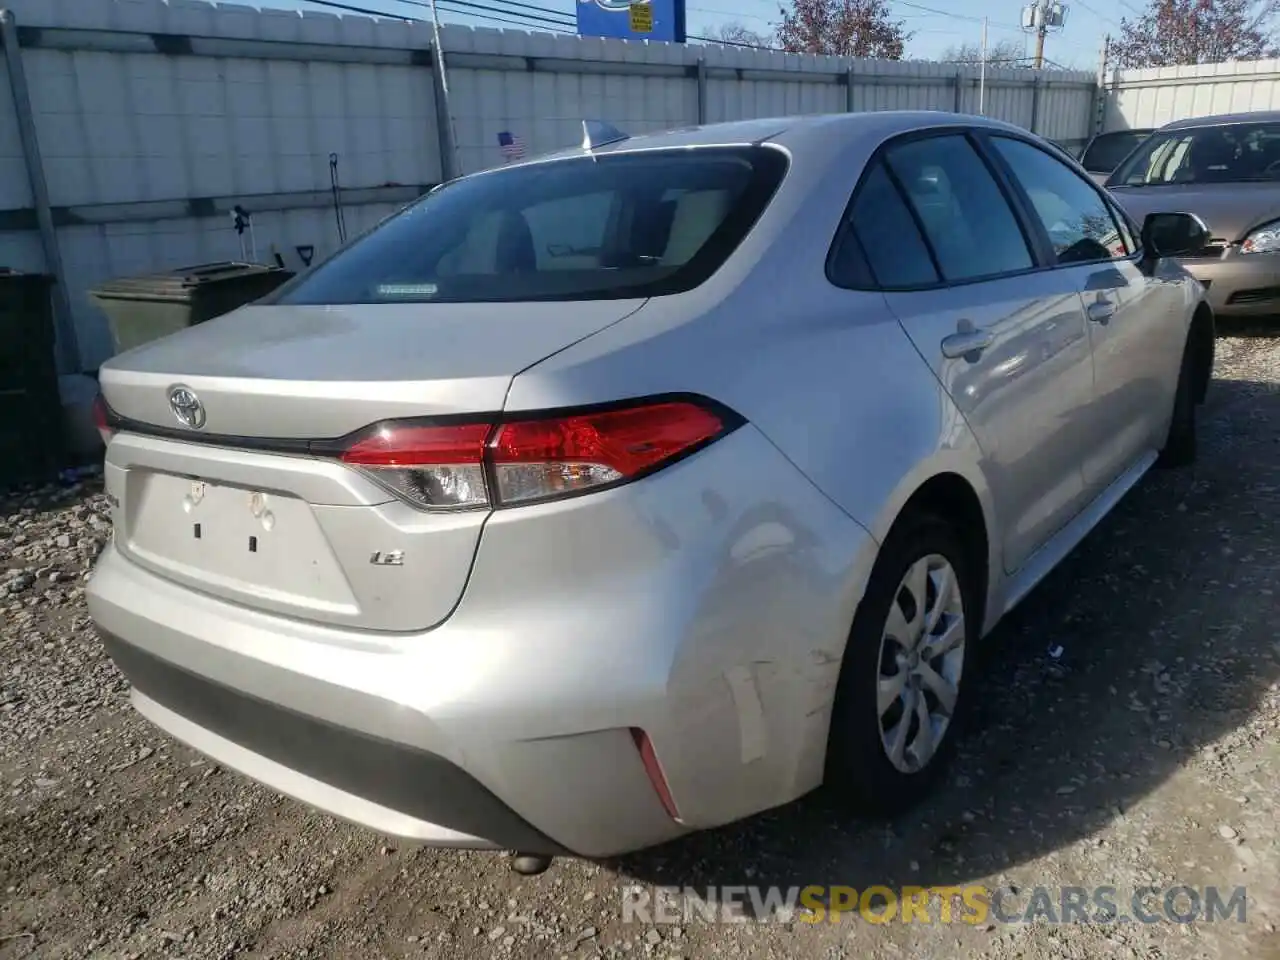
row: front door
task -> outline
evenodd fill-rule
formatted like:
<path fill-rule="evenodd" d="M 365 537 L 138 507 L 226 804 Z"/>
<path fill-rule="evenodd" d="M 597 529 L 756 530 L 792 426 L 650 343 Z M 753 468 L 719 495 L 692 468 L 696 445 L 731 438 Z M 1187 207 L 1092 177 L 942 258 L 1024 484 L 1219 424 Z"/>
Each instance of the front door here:
<path fill-rule="evenodd" d="M 1069 275 L 1080 293 L 1094 358 L 1094 416 L 1081 467 L 1091 496 L 1097 496 L 1140 459 L 1151 454 L 1164 441 L 1161 435 L 1172 404 L 1171 375 L 1180 361 L 1177 342 L 1160 329 L 1176 321 L 1182 308 L 1180 288 L 1149 279 L 1136 264 L 1136 244 L 1128 223 L 1096 187 L 1048 151 L 1021 139 L 994 135 L 990 141 L 1011 170 L 1047 234 L 1060 271 Z"/>

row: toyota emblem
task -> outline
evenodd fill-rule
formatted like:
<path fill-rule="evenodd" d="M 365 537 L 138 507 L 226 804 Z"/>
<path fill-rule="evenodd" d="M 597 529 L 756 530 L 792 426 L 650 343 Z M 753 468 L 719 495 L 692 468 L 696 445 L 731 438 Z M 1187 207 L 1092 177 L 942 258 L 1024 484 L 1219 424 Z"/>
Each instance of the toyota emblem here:
<path fill-rule="evenodd" d="M 205 409 L 196 394 L 186 386 L 176 385 L 170 388 L 168 395 L 170 408 L 179 422 L 185 426 L 194 429 L 200 429 L 205 425 L 206 419 Z"/>

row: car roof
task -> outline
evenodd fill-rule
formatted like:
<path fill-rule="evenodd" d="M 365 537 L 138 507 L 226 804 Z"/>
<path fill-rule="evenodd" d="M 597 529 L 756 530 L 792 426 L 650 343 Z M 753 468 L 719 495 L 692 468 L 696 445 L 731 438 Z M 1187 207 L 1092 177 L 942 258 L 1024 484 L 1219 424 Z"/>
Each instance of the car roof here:
<path fill-rule="evenodd" d="M 987 127 L 1026 135 L 1027 130 L 990 118 L 940 111 L 874 111 L 858 113 L 819 114 L 755 119 L 685 127 L 631 136 L 623 140 L 598 146 L 590 153 L 600 155 L 675 148 L 726 146 L 749 144 L 774 143 L 791 150 L 802 150 L 815 145 L 830 145 L 833 138 L 847 139 L 861 135 L 878 142 L 898 134 L 935 127 L 956 125 Z M 582 146 L 527 159 L 524 163 L 534 163 L 557 159 L 583 156 L 585 152 Z"/>
<path fill-rule="evenodd" d="M 1275 123 L 1280 122 L 1280 111 L 1253 111 L 1239 113 L 1189 118 L 1173 121 L 1159 128 L 1164 131 L 1255 122 L 1260 123 Z"/>

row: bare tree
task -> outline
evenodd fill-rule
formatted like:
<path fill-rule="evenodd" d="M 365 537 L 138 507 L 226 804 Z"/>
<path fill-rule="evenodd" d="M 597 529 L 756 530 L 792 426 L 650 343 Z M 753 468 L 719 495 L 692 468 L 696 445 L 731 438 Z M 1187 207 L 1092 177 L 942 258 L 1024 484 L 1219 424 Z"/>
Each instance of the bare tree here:
<path fill-rule="evenodd" d="M 756 48 L 769 48 L 772 44 L 772 40 L 769 36 L 752 30 L 737 22 L 730 22 L 722 25 L 710 33 L 707 39 L 734 46 Z"/>
<path fill-rule="evenodd" d="M 777 32 L 778 43 L 788 52 L 811 53 L 898 60 L 902 59 L 907 41 L 912 35 L 905 30 L 903 21 L 893 19 L 887 0 L 793 0 L 791 8 L 780 8 L 782 19 Z"/>
<path fill-rule="evenodd" d="M 1121 18 L 1121 37 L 1112 46 L 1113 61 L 1120 67 L 1152 67 L 1212 63 L 1239 60 L 1256 60 L 1278 55 L 1273 35 L 1276 21 L 1280 13 L 1280 0 L 1148 0 L 1146 10 L 1135 19 Z"/>
<path fill-rule="evenodd" d="M 1022 42 L 1010 39 L 1002 39 L 993 44 L 988 44 L 986 55 L 987 63 L 999 66 L 1015 66 L 1028 60 Z M 944 62 L 964 64 L 980 64 L 983 58 L 981 46 L 975 43 L 966 43 L 949 48 L 939 59 Z"/>

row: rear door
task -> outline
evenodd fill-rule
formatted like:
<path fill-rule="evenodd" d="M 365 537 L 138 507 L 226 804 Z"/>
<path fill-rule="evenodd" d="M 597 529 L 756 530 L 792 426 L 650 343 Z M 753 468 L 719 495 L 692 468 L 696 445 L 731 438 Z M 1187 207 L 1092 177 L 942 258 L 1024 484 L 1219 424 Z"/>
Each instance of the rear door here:
<path fill-rule="evenodd" d="M 1086 484 L 1094 497 L 1163 440 L 1158 435 L 1172 403 L 1171 387 L 1181 354 L 1180 320 L 1183 294 L 1177 285 L 1154 281 L 1138 268 L 1136 244 L 1128 225 L 1096 187 L 1038 145 L 1019 138 L 992 135 L 990 143 L 1024 193 L 1051 246 L 1057 270 L 1071 277 L 1082 299 L 1094 356 L 1094 415 L 1083 463 Z"/>
<path fill-rule="evenodd" d="M 1078 429 L 1093 393 L 1091 360 L 1080 300 L 1071 277 L 1040 269 L 1034 247 L 985 161 L 965 132 L 947 132 L 942 135 L 914 136 L 890 143 L 867 171 L 850 210 L 852 231 L 886 300 L 973 430 L 985 456 L 985 468 L 1002 520 L 1002 551 L 1006 568 L 1012 572 L 1076 513 L 1084 503 L 1084 481 L 1080 466 L 1084 441 Z"/>

